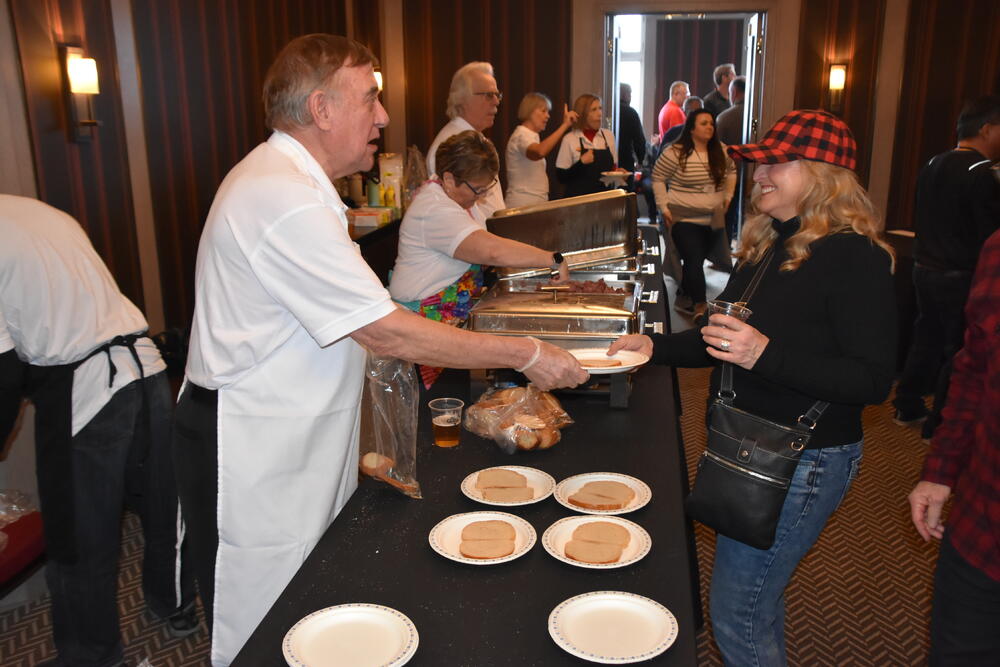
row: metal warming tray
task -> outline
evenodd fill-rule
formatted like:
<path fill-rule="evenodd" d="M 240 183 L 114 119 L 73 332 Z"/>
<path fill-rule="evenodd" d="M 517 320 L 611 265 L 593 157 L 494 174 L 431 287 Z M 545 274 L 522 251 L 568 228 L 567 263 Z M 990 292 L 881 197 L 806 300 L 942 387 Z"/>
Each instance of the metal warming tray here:
<path fill-rule="evenodd" d="M 573 271 L 602 267 L 601 273 L 638 273 L 640 266 L 639 256 L 644 248 L 638 236 L 636 195 L 618 189 L 552 201 L 532 206 L 499 210 L 486 223 L 491 233 L 542 248 L 557 250 L 562 253 Z M 548 275 L 550 270 L 547 266 L 533 269 L 513 268 L 498 268 L 497 273 L 502 277 L 515 277 Z"/>
<path fill-rule="evenodd" d="M 503 335 L 531 335 L 552 340 L 563 347 L 575 347 L 569 341 L 584 341 L 592 344 L 601 339 L 609 341 L 623 335 L 642 331 L 644 322 L 644 313 L 640 311 L 640 303 L 657 302 L 659 292 L 643 292 L 641 282 L 631 281 L 606 280 L 605 284 L 610 288 L 621 289 L 625 293 L 598 293 L 578 291 L 564 286 L 551 286 L 546 278 L 500 279 L 471 310 L 468 327 L 472 330 Z"/>

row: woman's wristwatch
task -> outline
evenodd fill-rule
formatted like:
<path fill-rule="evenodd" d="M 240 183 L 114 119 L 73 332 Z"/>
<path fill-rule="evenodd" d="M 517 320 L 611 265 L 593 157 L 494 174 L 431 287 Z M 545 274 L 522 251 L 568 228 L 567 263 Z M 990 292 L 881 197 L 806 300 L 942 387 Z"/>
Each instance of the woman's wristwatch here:
<path fill-rule="evenodd" d="M 559 267 L 565 260 L 563 256 L 560 252 L 552 252 L 553 261 L 552 268 L 557 270 Z"/>

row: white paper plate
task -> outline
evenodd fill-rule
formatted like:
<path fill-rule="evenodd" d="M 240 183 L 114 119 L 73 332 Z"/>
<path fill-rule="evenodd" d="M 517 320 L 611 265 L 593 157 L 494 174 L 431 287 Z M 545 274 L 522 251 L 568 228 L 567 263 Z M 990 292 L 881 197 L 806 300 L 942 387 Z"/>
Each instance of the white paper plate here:
<path fill-rule="evenodd" d="M 651 499 L 652 493 L 648 485 L 635 477 L 618 473 L 606 472 L 595 472 L 576 475 L 563 480 L 555 487 L 554 496 L 559 503 L 568 508 L 580 513 L 598 515 L 616 515 L 631 512 L 645 506 Z M 635 491 L 635 495 L 629 503 L 621 509 L 613 510 L 597 510 L 580 507 L 569 502 L 568 498 L 581 488 L 585 484 L 592 481 L 616 481 L 627 485 Z"/>
<path fill-rule="evenodd" d="M 493 511 L 480 511 L 453 515 L 446 518 L 433 527 L 429 534 L 429 542 L 432 549 L 444 557 L 458 562 L 476 565 L 491 565 L 511 561 L 527 553 L 535 543 L 537 538 L 534 528 L 525 520 L 512 514 Z M 511 524 L 515 530 L 515 549 L 510 555 L 493 559 L 476 559 L 463 556 L 460 551 L 461 535 L 463 529 L 473 521 L 502 520 Z"/>
<path fill-rule="evenodd" d="M 625 171 L 602 171 L 601 175 L 607 178 L 612 178 L 624 180 L 628 178 L 632 173 Z"/>
<path fill-rule="evenodd" d="M 500 468 L 517 472 L 526 477 L 528 486 L 533 489 L 533 498 L 529 500 L 509 502 L 491 501 L 484 498 L 481 489 L 476 488 L 476 482 L 480 473 L 489 469 L 484 469 L 470 474 L 462 481 L 461 488 L 464 495 L 473 500 L 482 503 L 495 506 L 516 506 L 536 503 L 550 496 L 556 485 L 554 478 L 550 475 L 540 470 L 534 468 L 521 466 L 496 466 Z"/>
<path fill-rule="evenodd" d="M 667 608 L 650 598 L 626 592 L 598 591 L 575 596 L 561 603 L 550 613 L 548 624 L 549 633 L 557 645 L 572 655 L 600 664 L 625 664 L 648 660 L 666 651 L 676 639 L 678 631 L 677 619 Z"/>
<path fill-rule="evenodd" d="M 545 550 L 556 559 L 574 566 L 592 569 L 608 569 L 624 567 L 639 561 L 648 554 L 651 548 L 651 537 L 642 527 L 631 521 L 617 517 L 572 516 L 561 519 L 552 524 L 543 534 L 541 541 Z M 617 562 L 602 564 L 586 563 L 572 559 L 565 555 L 565 545 L 571 540 L 573 533 L 580 525 L 598 521 L 605 521 L 620 525 L 628 530 L 631 538 L 629 543 L 624 549 L 621 557 Z"/>
<path fill-rule="evenodd" d="M 297 622 L 286 634 L 283 641 L 283 654 L 288 665 L 295 667 L 396 667 L 406 664 L 416 652 L 419 641 L 417 629 L 408 617 L 395 609 L 375 604 L 354 603 L 334 606 L 314 612 Z"/>
<path fill-rule="evenodd" d="M 649 361 L 649 357 L 638 352 L 627 350 L 621 350 L 610 357 L 606 354 L 608 348 L 579 348 L 567 350 L 577 358 L 583 368 L 593 375 L 622 373 L 636 368 L 643 365 Z M 622 365 L 610 367 L 588 367 L 588 360 L 609 360 L 619 360 Z"/>

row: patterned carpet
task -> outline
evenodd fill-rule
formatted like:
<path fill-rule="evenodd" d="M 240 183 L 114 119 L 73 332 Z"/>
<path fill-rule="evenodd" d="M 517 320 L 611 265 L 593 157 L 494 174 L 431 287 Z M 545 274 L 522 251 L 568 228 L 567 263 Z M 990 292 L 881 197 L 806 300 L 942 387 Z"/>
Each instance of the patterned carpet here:
<path fill-rule="evenodd" d="M 864 413 L 866 448 L 862 472 L 845 501 L 795 575 L 787 591 L 786 636 L 790 664 L 816 666 L 882 666 L 922 665 L 926 660 L 932 572 L 937 548 L 920 541 L 910 523 L 906 496 L 917 479 L 926 448 L 916 431 L 893 425 L 888 404 L 869 407 Z M 153 667 L 176 667 L 207 664 L 207 638 L 204 630 L 183 640 L 172 639 L 161 624 L 153 622 L 144 612 L 140 582 L 141 535 L 136 517 L 129 515 L 124 522 L 119 604 L 127 659 L 135 666 L 147 658 Z M 53 656 L 47 598 L 0 615 L 0 662 L 4 667 L 29 666 Z M 704 415 L 708 370 L 679 370 L 684 414 L 681 422 L 691 471 L 704 445 Z M 697 536 L 705 610 L 714 545 L 714 534 L 698 525 Z M 699 665 L 714 666 L 723 664 L 706 628 L 698 636 Z"/>

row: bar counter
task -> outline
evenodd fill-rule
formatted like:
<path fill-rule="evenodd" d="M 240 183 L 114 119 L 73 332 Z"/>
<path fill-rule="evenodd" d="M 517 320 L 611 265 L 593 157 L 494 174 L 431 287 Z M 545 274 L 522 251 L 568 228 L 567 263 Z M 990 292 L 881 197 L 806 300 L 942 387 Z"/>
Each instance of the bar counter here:
<path fill-rule="evenodd" d="M 636 371 L 627 409 L 610 408 L 608 395 L 556 393 L 575 423 L 563 429 L 562 440 L 550 449 L 505 455 L 496 444 L 463 430 L 460 445 L 450 450 L 433 446 L 426 400 L 439 396 L 455 396 L 471 403 L 468 372 L 446 371 L 430 392 L 421 396 L 417 476 L 424 496 L 422 500 L 407 499 L 386 485 L 366 478 L 235 659 L 234 666 L 283 665 L 282 638 L 299 619 L 318 609 L 345 603 L 373 603 L 397 609 L 413 620 L 419 634 L 419 648 L 409 664 L 419 666 L 470 665 L 578 665 L 586 662 L 565 652 L 549 636 L 547 622 L 551 610 L 570 597 L 592 591 L 625 591 L 649 597 L 667 607 L 678 620 L 679 633 L 674 645 L 645 665 L 696 665 L 696 625 L 700 620 L 693 536 L 681 504 L 688 484 L 677 419 L 672 372 L 666 367 L 648 365 Z M 652 538 L 652 549 L 641 561 L 622 568 L 602 570 L 582 568 L 560 562 L 543 550 L 541 536 L 554 521 L 577 514 L 549 498 L 531 505 L 498 507 L 478 503 L 462 495 L 460 484 L 467 475 L 483 468 L 505 464 L 535 467 L 560 480 L 585 472 L 620 472 L 642 479 L 652 490 L 652 499 L 645 507 L 621 516 L 641 525 Z M 448 560 L 431 549 L 427 535 L 440 520 L 457 513 L 498 510 L 517 515 L 532 524 L 539 539 L 529 552 L 513 561 L 495 565 L 469 565 Z M 647 308 L 647 321 L 664 321 L 663 301 Z M 647 279 L 647 289 L 661 283 L 659 271 Z"/>

